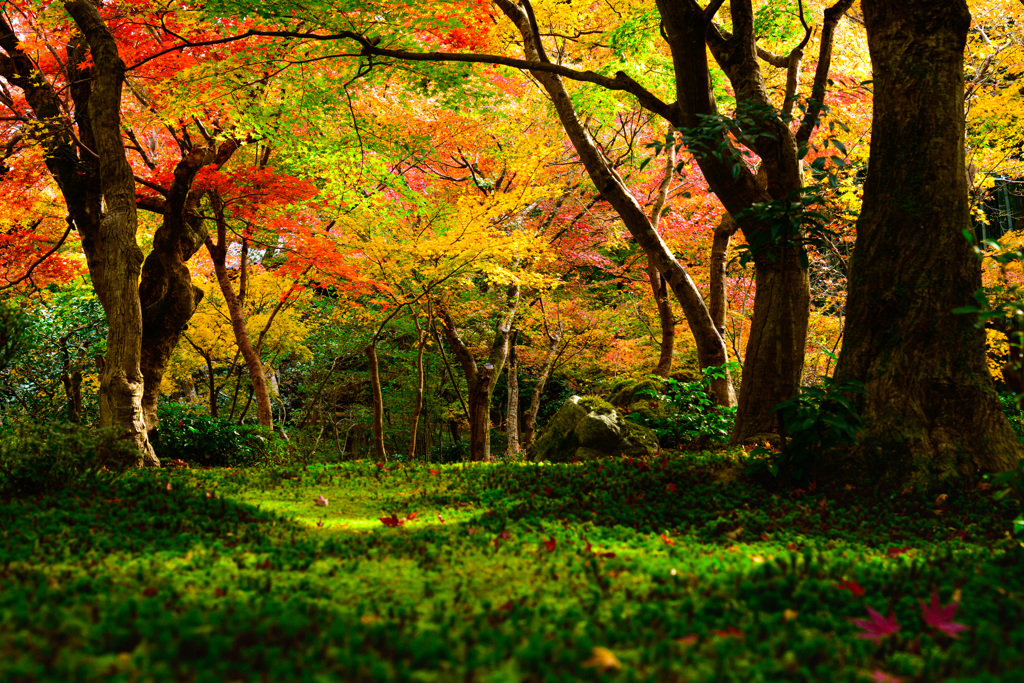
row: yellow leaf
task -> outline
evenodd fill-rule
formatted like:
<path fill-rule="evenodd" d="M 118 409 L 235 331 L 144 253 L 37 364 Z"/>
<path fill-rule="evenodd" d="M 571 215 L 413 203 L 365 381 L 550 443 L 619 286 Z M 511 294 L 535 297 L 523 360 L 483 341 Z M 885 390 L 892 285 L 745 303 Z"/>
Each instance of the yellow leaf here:
<path fill-rule="evenodd" d="M 596 668 L 603 672 L 611 670 L 620 670 L 622 666 L 621 662 L 611 650 L 603 647 L 592 647 L 591 658 L 582 663 L 583 668 Z"/>

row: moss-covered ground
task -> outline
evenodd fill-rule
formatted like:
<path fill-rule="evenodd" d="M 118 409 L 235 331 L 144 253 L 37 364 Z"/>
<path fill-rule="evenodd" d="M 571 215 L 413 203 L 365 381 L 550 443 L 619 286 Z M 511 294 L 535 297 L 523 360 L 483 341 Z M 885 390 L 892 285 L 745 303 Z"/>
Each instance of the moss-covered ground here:
<path fill-rule="evenodd" d="M 139 472 L 32 499 L 0 501 L 0 681 L 22 681 L 875 681 L 1018 680 L 1024 670 L 1024 582 L 1021 549 L 1007 534 L 1021 506 L 1011 496 L 998 500 L 982 480 L 913 491 L 870 487 L 771 493 L 737 475 L 736 463 L 722 456 L 671 455 L 665 458 L 570 465 L 503 464 L 462 466 L 345 464 L 266 469 Z M 940 610 L 922 610 L 936 591 Z"/>

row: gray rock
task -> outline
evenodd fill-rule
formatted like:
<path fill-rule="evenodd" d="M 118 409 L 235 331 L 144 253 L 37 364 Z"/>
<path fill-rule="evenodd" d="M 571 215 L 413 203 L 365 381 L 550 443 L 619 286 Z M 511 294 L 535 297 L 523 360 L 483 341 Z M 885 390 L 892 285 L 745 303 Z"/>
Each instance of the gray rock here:
<path fill-rule="evenodd" d="M 599 397 L 572 396 L 558 411 L 532 444 L 527 457 L 534 461 L 564 462 L 590 460 L 601 457 L 626 455 L 635 457 L 656 454 L 660 450 L 656 435 L 652 430 L 629 422 L 619 415 L 613 406 Z"/>

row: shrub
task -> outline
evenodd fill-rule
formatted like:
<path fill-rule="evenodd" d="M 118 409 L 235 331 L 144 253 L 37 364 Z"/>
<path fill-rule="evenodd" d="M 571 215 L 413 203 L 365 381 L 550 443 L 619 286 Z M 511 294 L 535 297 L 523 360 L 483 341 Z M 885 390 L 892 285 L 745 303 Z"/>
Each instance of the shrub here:
<path fill-rule="evenodd" d="M 470 442 L 466 439 L 461 439 L 457 442 L 452 442 L 444 443 L 432 449 L 428 454 L 427 461 L 432 462 L 447 464 L 469 461 L 470 451 Z"/>
<path fill-rule="evenodd" d="M 230 421 L 195 412 L 191 407 L 175 403 L 164 403 L 157 408 L 160 425 L 152 442 L 158 458 L 179 459 L 187 463 L 202 466 L 225 467 L 247 467 L 266 462 L 276 451 L 276 436 L 261 426 L 238 425 Z"/>
<path fill-rule="evenodd" d="M 735 408 L 724 408 L 715 404 L 708 389 L 719 372 L 720 368 L 705 368 L 701 382 L 689 382 L 651 376 L 651 382 L 638 384 L 634 394 L 634 401 L 648 401 L 647 407 L 633 403 L 632 412 L 626 418 L 637 424 L 650 428 L 655 432 L 662 447 L 667 448 L 686 446 L 703 447 L 710 443 L 725 443 L 735 420 Z"/>
<path fill-rule="evenodd" d="M 105 469 L 112 472 L 120 472 L 136 463 L 138 455 L 131 441 L 120 437 L 118 431 L 113 429 L 98 430 L 70 423 L 38 423 L 34 424 L 19 424 L 5 429 L 0 436 L 0 496 L 26 496 L 59 491 L 89 479 Z"/>

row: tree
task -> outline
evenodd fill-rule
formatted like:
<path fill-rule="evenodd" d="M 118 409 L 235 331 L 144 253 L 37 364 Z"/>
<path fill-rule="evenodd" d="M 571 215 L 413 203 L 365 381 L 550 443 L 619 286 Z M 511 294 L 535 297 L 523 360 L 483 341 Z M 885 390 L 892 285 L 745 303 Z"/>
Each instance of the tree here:
<path fill-rule="evenodd" d="M 963 472 L 1011 470 L 1024 455 L 997 401 L 985 362 L 984 334 L 967 315 L 955 314 L 953 309 L 971 304 L 971 294 L 981 287 L 981 268 L 963 234 L 970 226 L 964 158 L 964 50 L 971 17 L 965 0 L 906 0 L 897 4 L 881 0 L 862 0 L 874 76 L 874 108 L 869 167 L 850 272 L 846 328 L 836 375 L 838 382 L 861 381 L 868 393 L 855 401 L 866 423 L 866 435 L 855 454 L 899 454 L 901 464 L 910 470 L 932 465 Z"/>

